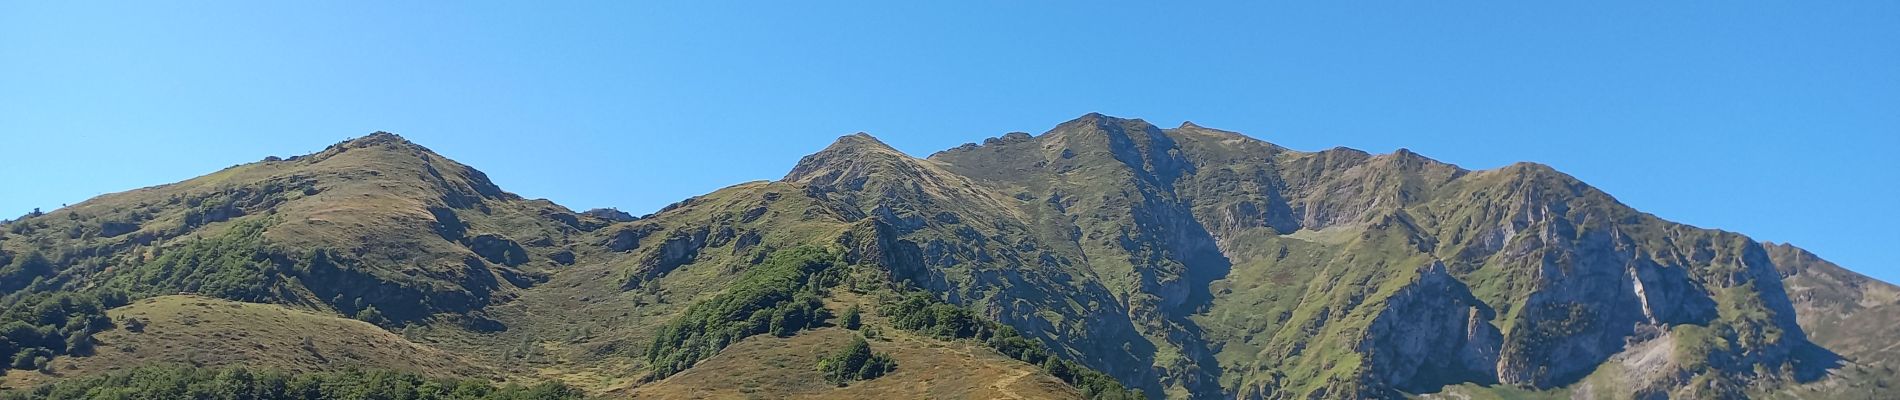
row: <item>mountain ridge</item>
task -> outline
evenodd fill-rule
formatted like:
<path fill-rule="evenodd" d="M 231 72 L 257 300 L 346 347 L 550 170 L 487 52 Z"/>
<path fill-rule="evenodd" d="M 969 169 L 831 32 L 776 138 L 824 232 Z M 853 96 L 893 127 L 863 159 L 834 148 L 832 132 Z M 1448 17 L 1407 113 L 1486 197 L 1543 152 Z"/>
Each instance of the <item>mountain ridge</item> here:
<path fill-rule="evenodd" d="M 1698 397 L 1822 390 L 1845 398 L 1899 360 L 1865 321 L 1900 321 L 1900 289 L 1828 263 L 1798 248 L 1662 220 L 1547 165 L 1524 163 L 1473 171 L 1402 149 L 1376 155 L 1346 147 L 1306 152 L 1187 122 L 1174 129 L 1092 112 L 1036 135 L 1016 132 L 914 158 L 861 131 L 804 158 L 780 180 L 736 185 L 687 199 L 643 218 L 599 210 L 584 213 L 506 192 L 477 171 L 385 131 L 349 140 L 313 154 L 241 165 L 199 178 L 95 198 L 66 208 L 5 223 L 0 266 L 33 251 L 57 254 L 55 271 L 1 295 L 121 288 L 150 295 L 200 286 L 226 269 L 179 277 L 152 274 L 198 264 L 162 261 L 196 238 L 221 238 L 253 228 L 260 250 L 249 260 L 271 284 L 262 289 L 213 296 L 276 303 L 352 317 L 374 308 L 377 322 L 514 374 L 566 381 L 609 393 L 639 387 L 641 366 L 613 350 L 649 340 L 651 327 L 720 292 L 770 252 L 810 245 L 832 248 L 895 291 L 918 290 L 1012 328 L 1057 356 L 1103 372 L 1150 395 L 1191 398 L 1326 398 L 1386 397 L 1498 388 Z M 486 347 L 567 336 L 517 359 L 475 355 Z M 1817 389 L 1828 370 L 1850 383 Z"/>

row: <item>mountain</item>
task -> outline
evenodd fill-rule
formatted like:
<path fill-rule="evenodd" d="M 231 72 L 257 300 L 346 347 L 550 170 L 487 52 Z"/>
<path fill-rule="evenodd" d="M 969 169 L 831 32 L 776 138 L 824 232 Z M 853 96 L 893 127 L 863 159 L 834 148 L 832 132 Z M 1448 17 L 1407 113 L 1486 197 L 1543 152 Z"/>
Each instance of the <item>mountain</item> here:
<path fill-rule="evenodd" d="M 398 322 L 421 319 L 436 313 L 474 312 L 542 279 L 566 257 L 555 248 L 590 222 L 545 200 L 526 200 L 498 188 L 481 173 L 391 134 L 381 132 L 334 145 L 315 154 L 240 165 L 187 181 L 107 195 L 49 213 L 12 221 L 0 250 L 12 254 L 56 254 L 57 270 L 38 276 L 13 276 L 7 291 L 54 291 L 107 287 L 124 289 L 140 297 L 186 291 L 239 300 L 282 303 L 352 315 L 368 305 L 379 305 L 382 314 Z M 233 249 L 253 253 L 214 261 Z"/>
<path fill-rule="evenodd" d="M 1404 150 L 1376 155 L 1343 147 L 1309 153 L 1190 123 L 1164 129 L 1143 121 L 1090 113 L 1037 135 L 1016 132 L 917 158 L 859 132 L 800 160 L 782 179 L 733 185 L 639 217 L 609 208 L 582 212 L 504 192 L 481 173 L 393 135 L 379 132 L 314 154 L 245 164 L 183 182 L 115 194 L 0 224 L 0 304 L 48 313 L 2 313 L 30 331 L 5 349 L 52 356 L 50 372 L 11 371 L 6 382 L 14 387 L 104 372 L 103 366 L 175 362 L 178 352 L 140 352 L 152 346 L 218 350 L 218 336 L 277 343 L 303 328 L 340 331 L 402 354 L 442 354 L 426 365 L 365 351 L 339 362 L 270 350 L 214 358 L 209 364 L 317 372 L 362 365 L 453 378 L 563 383 L 597 395 L 646 397 L 1281 398 L 1517 397 L 1642 398 L 1878 398 L 1896 374 L 1900 288 L 1851 272 L 1795 247 L 1662 220 L 1547 166 L 1527 163 L 1473 171 Z M 141 328 L 193 332 L 189 335 L 129 334 L 125 316 L 159 313 L 152 302 L 198 302 L 278 316 L 276 326 L 149 324 Z"/>

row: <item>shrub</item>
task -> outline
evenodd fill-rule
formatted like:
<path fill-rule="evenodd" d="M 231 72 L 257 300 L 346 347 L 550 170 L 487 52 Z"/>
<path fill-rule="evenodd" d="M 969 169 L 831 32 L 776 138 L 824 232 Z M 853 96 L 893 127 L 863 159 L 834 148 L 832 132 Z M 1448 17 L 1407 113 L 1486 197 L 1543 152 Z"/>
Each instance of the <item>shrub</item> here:
<path fill-rule="evenodd" d="M 859 307 L 854 305 L 844 311 L 840 318 L 840 326 L 849 329 L 856 330 L 860 328 L 861 322 L 861 311 Z"/>
<path fill-rule="evenodd" d="M 853 381 L 873 379 L 882 376 L 896 368 L 896 362 L 887 354 L 873 353 L 864 337 L 857 337 L 847 346 L 820 359 L 817 368 L 829 382 L 842 386 Z"/>

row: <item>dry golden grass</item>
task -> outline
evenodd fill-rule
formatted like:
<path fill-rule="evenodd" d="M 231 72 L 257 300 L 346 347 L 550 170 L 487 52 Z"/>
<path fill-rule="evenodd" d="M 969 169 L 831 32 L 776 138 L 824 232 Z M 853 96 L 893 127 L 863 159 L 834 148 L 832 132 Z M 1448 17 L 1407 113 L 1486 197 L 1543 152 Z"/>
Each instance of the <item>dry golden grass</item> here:
<path fill-rule="evenodd" d="M 441 377 L 496 377 L 489 369 L 467 362 L 464 358 L 410 341 L 368 323 L 266 304 L 245 303 L 188 295 L 172 295 L 145 299 L 108 312 L 116 322 L 132 317 L 146 323 L 141 332 L 132 332 L 122 327 L 94 335 L 98 345 L 92 357 L 58 357 L 53 361 L 54 371 L 51 375 L 28 371 L 10 371 L 0 382 L 0 388 L 23 388 L 67 376 L 85 376 L 155 364 L 180 364 L 210 367 L 236 365 L 301 372 L 334 370 L 353 367 L 394 369 Z"/>
<path fill-rule="evenodd" d="M 891 328 L 888 321 L 876 312 L 875 301 L 841 290 L 827 300 L 827 307 L 837 314 L 854 303 L 863 308 L 864 325 L 879 327 L 880 337 L 870 340 L 873 351 L 889 353 L 897 362 L 897 370 L 884 376 L 839 387 L 828 383 L 815 368 L 818 359 L 827 353 L 847 346 L 860 332 L 834 327 L 805 331 L 786 339 L 763 334 L 742 340 L 690 369 L 660 381 L 632 389 L 631 394 L 637 398 L 680 399 L 1079 399 L 1081 393 L 1033 365 L 1006 357 L 978 343 L 967 341 L 945 341 Z"/>
<path fill-rule="evenodd" d="M 890 340 L 872 340 L 873 351 L 889 352 L 898 362 L 897 370 L 885 376 L 840 387 L 827 383 L 814 367 L 823 354 L 845 346 L 858 332 L 833 327 L 804 332 L 786 339 L 765 335 L 752 337 L 735 344 L 693 368 L 664 380 L 637 388 L 631 392 L 637 398 L 680 399 L 1049 399 L 1080 398 L 1079 393 L 1035 366 L 1005 357 L 975 343 L 940 341 L 885 329 Z"/>

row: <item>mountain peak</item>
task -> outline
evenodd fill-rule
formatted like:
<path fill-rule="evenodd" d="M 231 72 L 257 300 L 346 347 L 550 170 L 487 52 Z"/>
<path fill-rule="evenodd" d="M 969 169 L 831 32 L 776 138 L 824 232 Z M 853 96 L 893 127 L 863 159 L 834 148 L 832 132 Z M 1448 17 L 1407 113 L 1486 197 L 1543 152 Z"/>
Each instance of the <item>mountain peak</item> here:
<path fill-rule="evenodd" d="M 376 131 L 369 134 L 343 141 L 342 143 L 351 147 L 365 147 L 373 145 L 390 144 L 413 144 L 401 136 L 397 134 L 385 131 Z"/>
<path fill-rule="evenodd" d="M 1043 135 L 1057 138 L 1086 137 L 1096 134 L 1121 137 L 1126 135 L 1130 132 L 1142 132 L 1160 136 L 1160 129 L 1142 119 L 1135 119 L 1121 118 L 1092 112 L 1060 124 L 1048 131 Z"/>
<path fill-rule="evenodd" d="M 353 149 L 375 149 L 392 150 L 402 153 L 409 153 L 419 155 L 426 153 L 434 153 L 431 150 L 406 139 L 397 134 L 385 131 L 376 131 L 366 135 L 348 139 L 337 143 L 313 155 L 320 159 Z"/>
<path fill-rule="evenodd" d="M 807 181 L 814 177 L 824 175 L 836 175 L 832 172 L 857 169 L 856 167 L 869 164 L 907 163 L 913 161 L 910 156 L 895 149 L 867 133 L 859 132 L 840 137 L 825 149 L 802 158 L 798 164 L 782 180 L 796 182 Z"/>
<path fill-rule="evenodd" d="M 1091 112 L 1071 120 L 1058 125 L 1056 130 L 1061 130 L 1066 127 L 1089 126 L 1101 126 L 1123 124 L 1130 122 L 1141 122 L 1146 123 L 1139 119 L 1129 119 L 1111 116 L 1096 112 Z"/>
<path fill-rule="evenodd" d="M 825 152 L 833 149 L 854 148 L 861 148 L 896 152 L 897 150 L 873 136 L 865 132 L 858 132 L 841 136 L 831 145 L 827 147 Z"/>

